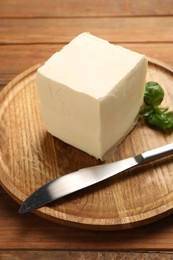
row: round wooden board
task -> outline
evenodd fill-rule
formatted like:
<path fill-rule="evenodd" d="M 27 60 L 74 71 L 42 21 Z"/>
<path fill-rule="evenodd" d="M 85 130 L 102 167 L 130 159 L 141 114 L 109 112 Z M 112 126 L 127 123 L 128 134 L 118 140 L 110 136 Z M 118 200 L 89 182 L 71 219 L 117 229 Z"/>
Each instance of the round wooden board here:
<path fill-rule="evenodd" d="M 47 182 L 57 177 L 84 167 L 100 164 L 100 161 L 71 146 L 66 144 L 49 134 L 45 129 L 39 111 L 39 102 L 37 90 L 35 83 L 35 74 L 39 65 L 36 65 L 18 76 L 6 86 L 0 94 L 0 183 L 15 200 L 21 203 L 33 192 L 38 188 Z M 139 168 L 127 171 L 125 174 L 113 177 L 103 182 L 83 190 L 77 192 L 39 209 L 34 211 L 38 215 L 55 222 L 71 225 L 78 227 L 94 229 L 105 229 L 105 230 L 130 228 L 152 222 L 173 212 L 173 155 Z M 143 152 L 172 142 L 173 138 L 173 134 L 167 135 L 152 129 L 147 126 L 143 119 L 140 119 L 137 125 L 134 129 L 121 144 L 118 149 L 106 163 L 129 157 Z M 165 88 L 165 94 L 164 103 L 171 108 L 173 99 L 173 70 L 160 62 L 150 59 L 148 69 L 147 80 L 151 80 L 159 82 Z"/>

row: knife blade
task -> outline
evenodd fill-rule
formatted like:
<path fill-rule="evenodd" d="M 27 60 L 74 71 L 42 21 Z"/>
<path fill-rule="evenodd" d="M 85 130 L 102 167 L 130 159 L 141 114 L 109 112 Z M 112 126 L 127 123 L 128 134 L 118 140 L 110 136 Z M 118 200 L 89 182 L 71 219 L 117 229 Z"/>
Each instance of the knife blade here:
<path fill-rule="evenodd" d="M 24 201 L 19 210 L 19 214 L 23 214 L 46 205 L 51 202 L 75 192 L 95 184 L 125 171 L 138 165 L 141 165 L 171 154 L 173 151 L 173 143 L 151 150 L 129 158 L 114 162 L 91 167 L 85 168 L 79 170 L 65 175 L 53 180 L 46 184 L 41 187 L 33 193 Z"/>

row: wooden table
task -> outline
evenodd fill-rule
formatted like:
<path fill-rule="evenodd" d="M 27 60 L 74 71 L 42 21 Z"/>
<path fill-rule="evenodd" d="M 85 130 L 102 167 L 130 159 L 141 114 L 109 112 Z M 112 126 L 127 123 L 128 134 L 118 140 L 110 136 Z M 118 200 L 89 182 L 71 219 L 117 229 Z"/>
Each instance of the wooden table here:
<path fill-rule="evenodd" d="M 129 0 L 87 0 L 83 1 L 77 0 L 56 0 L 52 1 L 40 0 L 34 1 L 18 0 L 2 0 L 0 3 L 0 87 L 1 89 L 12 79 L 21 72 L 30 67 L 45 60 L 54 52 L 60 49 L 75 36 L 81 32 L 88 31 L 113 43 L 116 43 L 136 51 L 144 53 L 149 56 L 160 60 L 173 67 L 173 0 L 145 0 L 147 1 Z M 118 231 L 89 231 L 62 226 L 43 219 L 33 214 L 22 216 L 18 214 L 19 205 L 0 187 L 0 259 L 173 259 L 173 217 L 171 216 L 152 224 L 130 230 Z"/>

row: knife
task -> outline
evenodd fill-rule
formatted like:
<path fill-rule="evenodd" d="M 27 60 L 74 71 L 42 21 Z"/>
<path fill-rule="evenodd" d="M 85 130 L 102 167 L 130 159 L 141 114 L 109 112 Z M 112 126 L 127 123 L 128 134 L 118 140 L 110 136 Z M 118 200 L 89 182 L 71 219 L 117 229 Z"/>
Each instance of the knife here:
<path fill-rule="evenodd" d="M 79 170 L 65 175 L 53 180 L 41 187 L 32 194 L 24 201 L 19 210 L 20 214 L 26 213 L 43 206 L 60 198 L 95 184 L 118 174 L 123 172 L 128 169 L 132 168 L 138 165 L 141 165 L 171 154 L 173 151 L 173 143 L 145 152 L 134 157 L 132 157 L 111 163 L 85 168 Z"/>

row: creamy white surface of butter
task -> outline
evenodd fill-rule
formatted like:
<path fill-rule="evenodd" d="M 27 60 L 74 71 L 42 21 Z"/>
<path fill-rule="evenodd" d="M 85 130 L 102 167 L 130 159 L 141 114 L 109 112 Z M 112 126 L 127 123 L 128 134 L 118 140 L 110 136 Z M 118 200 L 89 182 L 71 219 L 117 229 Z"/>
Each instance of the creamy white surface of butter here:
<path fill-rule="evenodd" d="M 94 36 L 89 33 L 82 33 L 74 39 L 59 52 L 55 53 L 45 64 L 38 69 L 36 79 L 39 91 L 41 106 L 41 114 L 47 131 L 65 142 L 78 148 L 97 158 L 104 160 L 116 147 L 134 126 L 139 110 L 143 101 L 144 87 L 147 68 L 147 62 L 145 56 L 119 46 L 111 44 L 106 41 Z"/>

